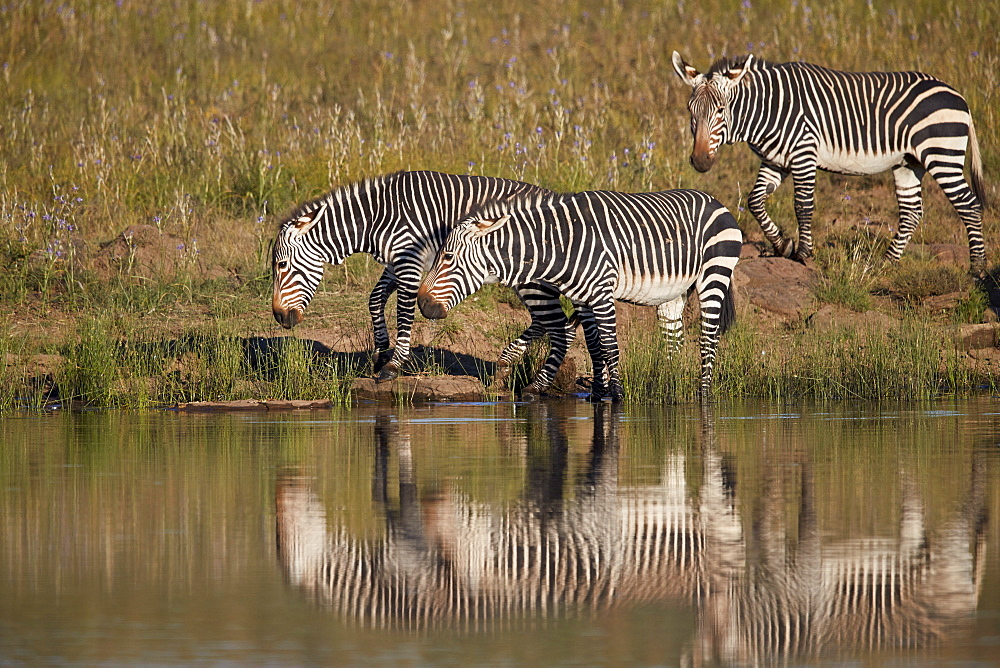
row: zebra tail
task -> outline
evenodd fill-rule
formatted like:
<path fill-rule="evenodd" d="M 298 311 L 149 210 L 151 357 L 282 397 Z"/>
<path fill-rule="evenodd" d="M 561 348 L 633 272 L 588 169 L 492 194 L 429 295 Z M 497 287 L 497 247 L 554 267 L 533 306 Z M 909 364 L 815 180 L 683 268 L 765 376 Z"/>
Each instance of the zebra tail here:
<path fill-rule="evenodd" d="M 970 117 L 969 129 L 971 185 L 976 196 L 984 210 L 991 207 L 987 199 L 985 185 L 983 178 L 983 169 L 979 145 L 974 125 Z"/>
<path fill-rule="evenodd" d="M 720 336 L 725 333 L 735 324 L 736 318 L 736 313 L 734 295 L 734 289 L 731 283 L 726 292 L 721 308 L 718 332 Z"/>

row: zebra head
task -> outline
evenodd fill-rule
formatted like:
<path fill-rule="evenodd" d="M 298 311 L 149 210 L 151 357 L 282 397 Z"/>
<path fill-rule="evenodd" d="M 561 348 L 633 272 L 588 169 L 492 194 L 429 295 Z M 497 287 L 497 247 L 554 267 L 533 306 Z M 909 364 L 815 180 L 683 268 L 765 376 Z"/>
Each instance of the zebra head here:
<path fill-rule="evenodd" d="M 422 314 L 429 319 L 440 319 L 446 317 L 448 311 L 485 284 L 501 281 L 501 268 L 486 242 L 489 234 L 501 228 L 511 219 L 510 213 L 491 219 L 474 216 L 461 221 L 452 231 L 439 251 L 431 268 L 418 290 L 418 304 Z"/>
<path fill-rule="evenodd" d="M 319 205 L 312 212 L 300 212 L 282 223 L 273 246 L 272 261 L 273 290 L 272 301 L 272 311 L 275 319 L 283 328 L 290 329 L 303 320 L 305 310 L 313 297 L 323 275 L 323 264 L 330 261 L 309 233 L 323 216 L 328 207 Z"/>
<path fill-rule="evenodd" d="M 673 51 L 672 64 L 679 77 L 693 88 L 688 104 L 691 117 L 691 130 L 695 141 L 690 159 L 693 168 L 701 172 L 706 172 L 714 165 L 719 147 L 727 142 L 732 122 L 731 102 L 738 85 L 749 69 L 753 56 L 749 54 L 743 62 L 727 59 L 715 64 L 707 74 L 702 74 L 684 60 L 678 52 Z"/>

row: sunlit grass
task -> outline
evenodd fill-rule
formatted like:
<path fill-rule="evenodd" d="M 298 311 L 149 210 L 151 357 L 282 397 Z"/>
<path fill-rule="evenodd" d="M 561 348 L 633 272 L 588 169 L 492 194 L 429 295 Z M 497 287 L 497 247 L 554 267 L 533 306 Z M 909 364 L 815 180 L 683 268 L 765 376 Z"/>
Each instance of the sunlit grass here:
<path fill-rule="evenodd" d="M 988 177 L 1000 173 L 997 108 L 1000 15 L 987 3 L 949 7 L 927 0 L 889 6 L 857 0 L 832 4 L 767 0 L 636 5 L 598 1 L 443 5 L 438 12 L 400 0 L 370 5 L 321 0 L 190 3 L 168 7 L 128 1 L 116 2 L 13 3 L 0 9 L 0 34 L 7 47 L 0 61 L 0 256 L 0 303 L 11 309 L 62 309 L 98 321 L 107 314 L 162 314 L 185 304 L 264 303 L 270 288 L 268 250 L 276 219 L 296 204 L 340 184 L 401 169 L 429 169 L 525 179 L 556 190 L 700 188 L 732 208 L 749 238 L 760 239 L 759 228 L 742 208 L 758 164 L 746 146 L 726 147 L 713 171 L 699 175 L 686 163 L 691 143 L 686 106 L 689 89 L 675 77 L 668 59 L 675 48 L 702 70 L 720 55 L 751 52 L 772 61 L 803 60 L 847 70 L 923 70 L 957 86 L 971 104 Z M 875 261 L 896 219 L 889 175 L 868 179 L 819 176 L 816 223 L 820 299 L 858 310 L 870 309 L 872 292 L 926 293 L 959 278 L 900 268 L 881 273 Z M 74 395 L 101 404 L 230 395 L 261 391 L 255 380 L 164 381 L 159 385 L 135 379 L 165 374 L 164 359 L 119 357 L 135 332 L 113 333 L 83 323 L 65 379 Z M 178 241 L 168 271 L 152 274 L 125 260 L 103 274 L 92 269 L 107 243 L 132 225 L 148 225 Z M 914 242 L 965 244 L 963 227 L 936 185 L 927 185 L 925 215 Z M 324 287 L 364 294 L 382 268 L 365 258 L 329 271 Z M 242 378 L 235 347 L 242 333 L 217 333 L 204 357 Z M 786 233 L 794 228 L 789 183 L 772 198 L 771 214 Z M 303 391 L 303 372 L 290 357 L 275 396 Z M 982 314 L 982 296 L 972 291 L 953 319 L 974 322 Z M 844 241 L 844 232 L 870 219 L 880 221 L 877 237 Z M 994 214 L 985 223 L 989 247 L 1000 248 Z"/>

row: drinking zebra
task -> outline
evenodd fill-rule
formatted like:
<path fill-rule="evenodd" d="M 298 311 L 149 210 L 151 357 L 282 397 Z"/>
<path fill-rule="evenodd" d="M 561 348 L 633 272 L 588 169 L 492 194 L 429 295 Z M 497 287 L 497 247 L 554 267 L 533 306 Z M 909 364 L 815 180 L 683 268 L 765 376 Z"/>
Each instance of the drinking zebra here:
<path fill-rule="evenodd" d="M 592 350 L 596 381 L 593 399 L 600 399 L 606 390 L 615 402 L 623 396 L 618 366 L 619 354 L 614 300 L 656 306 L 661 326 L 675 344 L 680 338 L 684 304 L 689 288 L 697 289 L 701 307 L 701 395 L 709 392 L 718 338 L 734 318 L 730 281 L 741 250 L 742 235 L 732 214 L 719 201 L 700 191 L 677 190 L 664 192 L 631 194 L 601 191 L 551 195 L 491 204 L 460 222 L 447 239 L 418 293 L 420 309 L 427 318 L 444 318 L 449 310 L 485 283 L 499 281 L 511 286 L 526 283 L 550 285 L 580 308 L 585 328 L 593 328 L 599 336 L 599 350 Z"/>
<path fill-rule="evenodd" d="M 745 141 L 762 161 L 758 176 L 746 203 L 778 254 L 802 260 L 812 255 L 811 225 L 814 208 L 815 170 L 865 176 L 892 169 L 899 211 L 899 227 L 885 257 L 898 262 L 922 215 L 921 180 L 926 171 L 938 182 L 967 229 L 973 273 L 985 270 L 985 249 L 982 232 L 982 212 L 986 201 L 978 141 L 966 101 L 955 89 L 928 75 L 917 72 L 840 72 L 805 63 L 770 63 L 751 56 L 719 59 L 702 75 L 674 51 L 671 61 L 679 77 L 693 88 L 688 105 L 694 142 L 690 163 L 701 173 L 710 170 L 721 145 Z M 798 246 L 784 238 L 765 210 L 765 201 L 789 174 L 794 183 L 794 205 L 799 231 Z M 971 189 L 962 175 L 967 149 L 971 158 Z"/>
<path fill-rule="evenodd" d="M 273 286 L 272 309 L 276 321 L 287 329 L 301 322 L 322 278 L 325 263 L 338 264 L 354 253 L 368 253 L 386 267 L 371 293 L 368 304 L 372 320 L 379 382 L 396 378 L 409 356 L 417 290 L 424 270 L 428 267 L 449 231 L 459 219 L 486 202 L 514 197 L 537 197 L 549 191 L 530 184 L 506 179 L 418 171 L 397 173 L 369 179 L 336 189 L 299 207 L 281 223 L 273 248 Z M 575 334 L 575 323 L 568 323 L 560 305 L 558 291 L 547 285 L 520 283 L 512 286 L 531 314 L 532 324 L 504 350 L 499 359 L 497 379 L 501 381 L 535 338 L 549 333 L 551 352 L 527 391 L 541 392 L 551 383 Z M 385 315 L 386 301 L 397 290 L 397 334 L 395 350 L 389 357 L 390 342 Z"/>

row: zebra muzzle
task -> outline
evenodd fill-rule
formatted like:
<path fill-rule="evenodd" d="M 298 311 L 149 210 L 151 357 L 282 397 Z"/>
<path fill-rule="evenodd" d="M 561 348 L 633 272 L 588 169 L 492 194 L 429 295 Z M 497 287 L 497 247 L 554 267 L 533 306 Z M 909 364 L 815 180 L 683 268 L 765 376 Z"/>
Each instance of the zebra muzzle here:
<path fill-rule="evenodd" d="M 709 171 L 715 162 L 715 156 L 707 153 L 692 153 L 690 160 L 691 165 L 699 172 L 704 173 Z"/>
<path fill-rule="evenodd" d="M 273 314 L 275 319 L 284 329 L 290 329 L 302 322 L 304 315 L 302 311 L 298 309 L 289 309 L 274 307 Z"/>
<path fill-rule="evenodd" d="M 446 317 L 447 313 L 447 309 L 443 303 L 421 288 L 418 292 L 418 296 L 417 300 L 420 311 L 427 319 L 442 319 Z"/>

